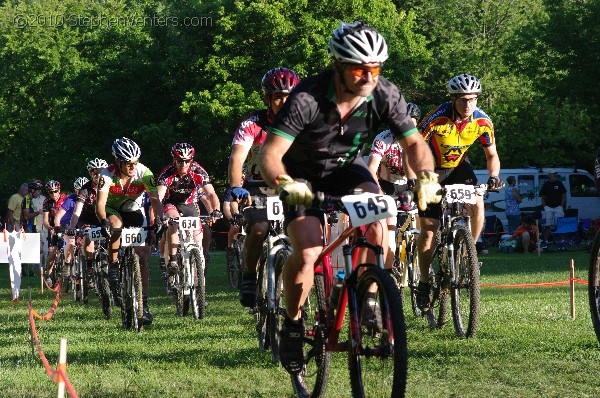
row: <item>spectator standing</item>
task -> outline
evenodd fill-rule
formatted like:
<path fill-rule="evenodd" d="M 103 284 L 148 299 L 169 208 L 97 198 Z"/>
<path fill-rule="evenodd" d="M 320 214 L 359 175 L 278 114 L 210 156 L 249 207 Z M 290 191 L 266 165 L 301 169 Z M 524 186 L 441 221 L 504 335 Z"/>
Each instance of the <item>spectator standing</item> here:
<path fill-rule="evenodd" d="M 34 233 L 38 232 L 36 228 L 36 220 L 40 215 L 43 219 L 43 211 L 42 206 L 36 208 L 33 200 L 40 197 L 42 187 L 42 184 L 38 182 L 33 182 L 28 184 L 29 193 L 23 198 L 21 208 L 21 218 L 23 230 L 28 233 Z M 34 276 L 33 267 L 30 263 L 28 273 L 29 277 Z"/>
<path fill-rule="evenodd" d="M 18 192 L 11 196 L 8 202 L 7 216 L 6 229 L 10 231 L 14 229 L 19 229 L 21 224 L 21 215 L 22 213 L 21 208 L 22 202 L 25 197 L 28 193 L 28 183 L 23 183 L 20 187 Z"/>
<path fill-rule="evenodd" d="M 508 222 L 508 229 L 510 234 L 514 233 L 516 229 L 520 226 L 521 222 L 520 215 L 520 210 L 519 205 L 522 201 L 518 188 L 516 186 L 516 180 L 515 176 L 509 176 L 507 179 L 508 186 L 505 191 L 505 202 L 506 208 L 505 210 Z"/>
<path fill-rule="evenodd" d="M 557 180 L 557 172 L 552 170 L 548 175 L 548 180 L 543 185 L 539 194 L 546 218 L 546 223 L 544 235 L 547 241 L 551 230 L 551 229 L 556 226 L 556 219 L 564 216 L 564 207 L 566 204 L 566 189 L 561 181 Z"/>

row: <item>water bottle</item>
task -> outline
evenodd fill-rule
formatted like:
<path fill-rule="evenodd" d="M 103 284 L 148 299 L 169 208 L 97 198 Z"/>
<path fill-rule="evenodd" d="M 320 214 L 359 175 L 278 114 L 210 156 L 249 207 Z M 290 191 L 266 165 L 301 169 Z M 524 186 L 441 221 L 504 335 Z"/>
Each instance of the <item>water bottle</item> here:
<path fill-rule="evenodd" d="M 337 308 L 337 304 L 342 286 L 344 278 L 344 270 L 342 269 L 338 271 L 334 280 L 332 291 L 330 295 L 330 308 L 332 311 L 336 309 Z"/>

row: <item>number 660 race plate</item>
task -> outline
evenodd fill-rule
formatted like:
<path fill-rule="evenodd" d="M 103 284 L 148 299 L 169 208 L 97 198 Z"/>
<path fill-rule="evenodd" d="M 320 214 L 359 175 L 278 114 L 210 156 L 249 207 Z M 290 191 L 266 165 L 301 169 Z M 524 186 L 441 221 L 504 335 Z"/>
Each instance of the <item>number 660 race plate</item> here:
<path fill-rule="evenodd" d="M 121 247 L 134 246 L 145 246 L 145 243 L 147 232 L 144 228 L 123 228 L 121 232 Z"/>

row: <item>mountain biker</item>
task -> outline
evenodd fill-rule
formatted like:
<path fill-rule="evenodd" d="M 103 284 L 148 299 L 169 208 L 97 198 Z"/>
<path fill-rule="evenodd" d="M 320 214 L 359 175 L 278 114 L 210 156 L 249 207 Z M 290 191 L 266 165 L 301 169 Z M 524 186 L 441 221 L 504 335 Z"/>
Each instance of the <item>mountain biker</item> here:
<path fill-rule="evenodd" d="M 101 170 L 108 167 L 107 163 L 104 159 L 94 158 L 87 163 L 87 169 L 91 179 L 82 186 L 77 195 L 75 209 L 74 209 L 69 228 L 74 229 L 79 229 L 89 227 L 97 227 L 101 224 L 96 215 L 95 209 L 97 196 L 96 192 L 100 178 Z M 93 278 L 93 263 L 94 244 L 86 233 L 83 244 L 85 255 L 88 280 L 88 285 L 93 288 L 94 279 Z"/>
<path fill-rule="evenodd" d="M 220 212 L 220 201 L 213 187 L 208 174 L 194 159 L 195 150 L 189 143 L 175 143 L 171 149 L 173 161 L 161 171 L 157 182 L 159 199 L 163 202 L 163 210 L 165 218 L 175 218 L 180 216 L 189 217 L 199 217 L 200 213 L 197 202 L 200 195 L 205 195 L 213 209 L 212 213 Z M 179 243 L 179 238 L 177 225 L 169 225 L 167 232 L 170 237 L 171 246 L 166 251 L 169 255 L 169 260 L 167 264 L 167 271 L 172 275 L 178 272 L 179 267 L 176 256 Z M 201 227 L 194 235 L 194 242 L 200 242 Z M 161 257 L 166 256 L 163 251 Z"/>
<path fill-rule="evenodd" d="M 380 75 L 382 64 L 388 57 L 386 41 L 377 30 L 362 22 L 348 24 L 342 22 L 329 41 L 328 52 L 333 61 L 333 68 L 303 80 L 294 90 L 268 130 L 267 137 L 261 148 L 259 159 L 261 173 L 265 181 L 279 192 L 286 191 L 285 225 L 294 251 L 283 267 L 283 277 L 286 314 L 280 337 L 280 359 L 283 367 L 296 378 L 303 369 L 303 347 L 304 325 L 301 315 L 301 308 L 312 286 L 314 274 L 313 266 L 322 248 L 323 242 L 322 211 L 311 207 L 314 191 L 322 191 L 334 195 L 347 195 L 352 188 L 359 188 L 366 192 L 380 193 L 380 189 L 362 157 L 362 151 L 370 132 L 376 131 L 383 122 L 387 124 L 400 142 L 413 169 L 419 170 L 417 187 L 422 201 L 439 200 L 437 177 L 432 171 L 434 164 L 431 154 L 411 119 L 404 99 L 398 88 Z M 371 242 L 380 243 L 387 240 L 387 229 L 381 221 L 367 230 L 367 239 Z M 359 261 L 366 259 L 363 252 Z"/>
<path fill-rule="evenodd" d="M 58 238 L 55 232 L 55 227 L 60 226 L 55 224 L 55 216 L 61 207 L 67 197 L 68 196 L 60 191 L 60 183 L 55 180 L 50 180 L 46 182 L 45 188 L 48 195 L 47 199 L 44 201 L 43 208 L 44 219 L 43 223 L 48 231 L 48 255 L 46 261 L 46 281 L 51 288 L 53 281 L 47 277 L 50 270 L 50 265 L 53 264 L 57 254 Z M 63 269 L 63 277 L 68 276 L 68 269 Z"/>
<path fill-rule="evenodd" d="M 275 68 L 266 72 L 261 81 L 263 100 L 267 108 L 253 112 L 239 124 L 233 139 L 228 171 L 232 198 L 239 200 L 247 200 L 251 194 L 255 208 L 244 211 L 244 216 L 246 220 L 246 237 L 243 256 L 243 273 L 240 288 L 240 303 L 246 307 L 254 307 L 256 303 L 257 271 L 263 243 L 269 226 L 267 217 L 266 196 L 275 192 L 264 183 L 264 187 L 253 186 L 251 189 L 248 184 L 264 181 L 258 169 L 257 158 L 259 150 L 267 135 L 266 130 L 287 99 L 290 93 L 300 80 L 295 72 L 287 68 Z M 243 164 L 247 162 L 244 186 L 239 185 L 242 180 Z"/>
<path fill-rule="evenodd" d="M 385 130 L 376 136 L 371 146 L 370 155 L 367 163 L 370 171 L 376 178 L 381 189 L 385 194 L 399 196 L 410 189 L 403 165 L 405 161 L 401 145 L 396 140 L 393 133 L 389 130 Z M 392 216 L 387 219 L 388 230 L 389 250 L 385 259 L 385 265 L 388 269 L 392 267 L 396 248 L 395 237 L 395 233 L 397 222 L 397 216 Z M 421 115 L 421 111 L 418 106 L 413 103 L 407 103 L 407 107 L 410 117 L 416 126 Z M 407 201 L 406 194 L 403 199 L 409 207 L 412 200 L 412 194 Z"/>
<path fill-rule="evenodd" d="M 114 141 L 112 145 L 112 153 L 116 161 L 107 168 L 102 169 L 98 183 L 96 214 L 99 220 L 103 235 L 110 239 L 109 252 L 109 282 L 114 293 L 118 297 L 119 266 L 118 254 L 120 243 L 120 233 L 111 230 L 126 227 L 142 227 L 147 223 L 142 208 L 143 192 L 148 192 L 155 215 L 154 226 L 159 229 L 162 225 L 163 208 L 158 196 L 156 184 L 153 173 L 146 166 L 139 162 L 141 151 L 137 143 L 128 138 L 124 137 Z M 140 261 L 142 281 L 143 299 L 143 322 L 146 326 L 152 323 L 153 317 L 149 310 L 148 303 L 149 274 L 147 263 Z M 135 249 L 141 259 L 146 257 L 145 249 L 139 246 Z"/>
<path fill-rule="evenodd" d="M 487 182 L 491 189 L 500 189 L 505 185 L 499 177 L 500 161 L 496 148 L 493 123 L 487 114 L 476 105 L 482 90 L 480 81 L 474 76 L 467 74 L 460 74 L 450 80 L 447 87 L 451 100 L 434 108 L 424 119 L 419 126 L 424 139 L 428 143 L 435 160 L 435 172 L 439 174 L 440 185 L 459 184 L 477 185 L 477 179 L 472 167 L 467 158 L 467 152 L 473 143 L 478 140 L 481 144 L 485 155 L 489 178 Z M 434 243 L 435 234 L 439 227 L 439 219 L 441 215 L 441 204 L 430 204 L 426 210 L 420 209 L 420 231 L 418 243 L 418 255 L 421 279 L 417 288 L 417 304 L 424 311 L 428 309 L 430 300 L 429 269 L 435 248 Z M 465 205 L 471 217 L 471 231 L 475 243 L 478 239 L 484 224 L 483 196 L 477 196 L 476 205 Z"/>

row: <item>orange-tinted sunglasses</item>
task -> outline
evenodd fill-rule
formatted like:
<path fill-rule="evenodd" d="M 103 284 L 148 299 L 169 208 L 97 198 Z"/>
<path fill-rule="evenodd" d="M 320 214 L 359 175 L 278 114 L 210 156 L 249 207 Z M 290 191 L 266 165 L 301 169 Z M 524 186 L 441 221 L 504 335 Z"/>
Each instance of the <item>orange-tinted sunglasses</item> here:
<path fill-rule="evenodd" d="M 381 70 L 381 65 L 371 67 L 362 65 L 349 65 L 348 68 L 350 72 L 353 76 L 360 77 L 364 77 L 370 72 L 372 77 L 374 78 L 378 76 L 380 74 Z"/>

